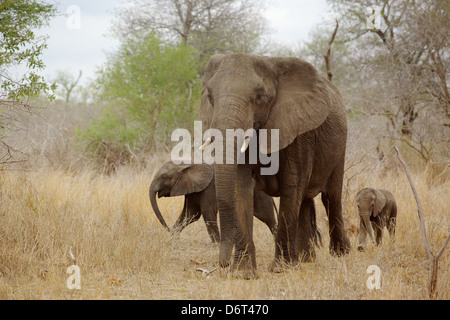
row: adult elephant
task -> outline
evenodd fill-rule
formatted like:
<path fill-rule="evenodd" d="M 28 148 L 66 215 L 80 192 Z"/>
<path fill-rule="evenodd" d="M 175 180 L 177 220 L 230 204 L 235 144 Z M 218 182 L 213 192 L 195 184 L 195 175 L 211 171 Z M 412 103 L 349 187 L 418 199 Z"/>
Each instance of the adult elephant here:
<path fill-rule="evenodd" d="M 330 251 L 338 255 L 348 253 L 350 245 L 345 233 L 342 213 L 341 196 L 347 133 L 347 127 L 344 106 L 340 93 L 326 78 L 318 74 L 312 65 L 298 58 L 272 57 L 238 54 L 212 56 L 206 67 L 203 76 L 200 117 L 204 129 L 218 129 L 226 138 L 226 130 L 268 129 L 269 138 L 273 129 L 279 129 L 279 145 L 259 145 L 260 151 L 267 154 L 279 153 L 279 171 L 271 176 L 262 176 L 259 171 L 261 164 L 254 165 L 227 161 L 218 161 L 216 153 L 215 178 L 221 233 L 219 260 L 220 266 L 225 267 L 230 265 L 232 251 L 234 246 L 233 270 L 238 270 L 245 277 L 253 277 L 256 273 L 256 259 L 252 231 L 253 200 L 252 176 L 256 175 L 257 185 L 272 196 L 280 196 L 279 222 L 275 243 L 275 257 L 270 269 L 275 272 L 284 263 L 297 263 L 300 256 L 303 262 L 314 258 L 313 240 L 314 234 L 311 229 L 310 210 L 314 197 L 320 193 L 329 218 Z M 201 149 L 205 149 L 212 142 L 209 138 Z M 245 150 L 249 143 L 246 139 L 241 151 Z M 235 141 L 225 141 L 230 147 Z M 234 161 L 238 155 L 237 150 L 234 154 Z"/>

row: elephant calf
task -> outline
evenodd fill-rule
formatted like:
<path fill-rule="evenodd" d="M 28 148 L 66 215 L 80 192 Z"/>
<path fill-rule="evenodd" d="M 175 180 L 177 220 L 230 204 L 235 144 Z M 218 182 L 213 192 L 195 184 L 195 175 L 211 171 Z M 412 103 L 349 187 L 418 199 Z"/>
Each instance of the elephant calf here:
<path fill-rule="evenodd" d="M 363 250 L 366 246 L 366 234 L 368 233 L 373 243 L 374 241 L 374 229 L 376 234 L 376 244 L 379 245 L 382 239 L 382 232 L 384 227 L 386 226 L 390 234 L 391 238 L 393 238 L 395 234 L 396 219 L 397 213 L 397 207 L 395 199 L 392 193 L 386 190 L 370 188 L 364 188 L 357 193 L 356 198 L 360 220 L 359 237 L 359 241 L 358 250 Z"/>
<path fill-rule="evenodd" d="M 150 185 L 149 192 L 149 196 L 152 207 L 158 219 L 164 227 L 171 232 L 179 233 L 189 224 L 196 221 L 203 215 L 209 236 L 213 242 L 220 242 L 220 237 L 217 222 L 217 205 L 214 174 L 214 169 L 212 165 L 205 164 L 177 165 L 170 161 L 162 166 L 155 175 Z M 256 217 L 267 225 L 273 235 L 277 225 L 274 210 L 273 198 L 261 191 L 254 190 L 254 213 Z M 171 230 L 166 224 L 158 207 L 156 199 L 156 194 L 160 197 L 171 197 L 183 195 L 185 196 L 184 206 L 180 215 Z"/>

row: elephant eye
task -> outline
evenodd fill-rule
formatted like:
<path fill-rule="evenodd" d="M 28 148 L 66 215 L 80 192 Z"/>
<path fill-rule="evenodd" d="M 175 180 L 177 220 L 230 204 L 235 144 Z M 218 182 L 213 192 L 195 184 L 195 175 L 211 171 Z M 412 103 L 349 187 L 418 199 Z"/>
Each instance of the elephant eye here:
<path fill-rule="evenodd" d="M 207 97 L 208 99 L 211 104 L 212 106 L 213 104 L 213 98 L 211 94 L 209 93 L 208 92 Z"/>
<path fill-rule="evenodd" d="M 261 92 L 256 95 L 255 103 L 260 104 L 264 102 L 265 103 L 267 103 L 267 97 L 265 93 L 263 92 Z"/>

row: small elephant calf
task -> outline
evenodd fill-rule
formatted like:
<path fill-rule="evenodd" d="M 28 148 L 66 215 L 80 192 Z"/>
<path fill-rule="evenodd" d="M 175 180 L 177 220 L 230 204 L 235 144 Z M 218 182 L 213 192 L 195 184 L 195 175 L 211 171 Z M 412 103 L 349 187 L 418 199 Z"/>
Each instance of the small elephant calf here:
<path fill-rule="evenodd" d="M 376 233 L 376 244 L 379 245 L 382 239 L 382 232 L 384 227 L 387 227 L 392 239 L 395 234 L 397 207 L 395 199 L 392 193 L 386 190 L 370 188 L 364 188 L 357 193 L 356 198 L 360 220 L 359 237 L 359 241 L 358 250 L 364 250 L 366 246 L 366 236 L 368 232 L 372 242 L 374 242 L 374 233 Z"/>
<path fill-rule="evenodd" d="M 215 187 L 214 170 L 213 166 L 207 164 L 177 165 L 170 161 L 162 166 L 155 175 L 150 185 L 149 192 L 149 196 L 152 207 L 158 219 L 165 228 L 172 232 L 180 233 L 188 224 L 196 221 L 203 215 L 209 236 L 213 242 L 220 242 L 220 236 L 217 223 L 217 204 Z M 277 224 L 274 212 L 274 203 L 272 197 L 261 191 L 254 190 L 254 213 L 256 217 L 267 225 L 272 233 L 275 233 Z M 160 197 L 171 197 L 183 195 L 185 196 L 184 206 L 180 215 L 171 230 L 166 224 L 158 207 L 156 199 L 156 194 Z"/>

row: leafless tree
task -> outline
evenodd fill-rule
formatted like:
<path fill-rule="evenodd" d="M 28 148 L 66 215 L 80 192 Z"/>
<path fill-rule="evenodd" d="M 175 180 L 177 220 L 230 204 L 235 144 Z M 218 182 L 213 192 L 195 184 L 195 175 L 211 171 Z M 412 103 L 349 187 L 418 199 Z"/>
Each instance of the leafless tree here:
<path fill-rule="evenodd" d="M 167 41 L 192 45 L 198 49 L 202 55 L 211 54 L 215 52 L 252 52 L 257 48 L 259 37 L 267 32 L 266 22 L 262 15 L 262 11 L 264 7 L 264 1 L 254 0 L 239 1 L 233 0 L 129 0 L 125 5 L 116 10 L 113 28 L 113 33 L 120 38 L 130 37 L 151 32 L 156 32 L 163 36 Z"/>
<path fill-rule="evenodd" d="M 74 89 L 77 85 L 82 75 L 82 70 L 80 70 L 77 78 L 75 78 L 68 72 L 59 70 L 54 81 L 60 86 L 62 87 L 61 90 L 66 102 L 69 102 L 70 98 L 71 95 Z"/>
<path fill-rule="evenodd" d="M 352 58 L 352 65 L 359 65 L 358 73 L 353 73 L 354 82 L 346 88 L 353 87 L 352 104 L 361 109 L 364 114 L 370 116 L 380 116 L 386 120 L 386 128 L 381 136 L 403 142 L 409 146 L 426 161 L 432 160 L 436 153 L 445 158 L 449 156 L 444 149 L 439 147 L 447 145 L 450 141 L 450 98 L 448 86 L 450 59 L 450 8 L 445 0 L 359 0 L 355 1 L 343 0 L 330 0 L 337 14 L 340 24 L 340 33 L 343 37 Z"/>

